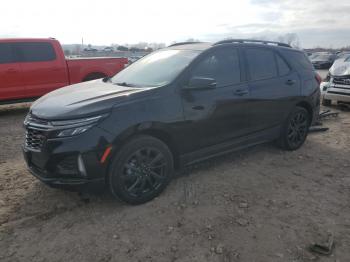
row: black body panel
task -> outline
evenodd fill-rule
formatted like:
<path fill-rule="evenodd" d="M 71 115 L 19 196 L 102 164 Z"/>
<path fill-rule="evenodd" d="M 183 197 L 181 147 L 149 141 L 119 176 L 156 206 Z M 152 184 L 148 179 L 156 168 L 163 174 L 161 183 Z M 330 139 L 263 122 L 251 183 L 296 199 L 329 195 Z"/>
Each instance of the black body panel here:
<path fill-rule="evenodd" d="M 110 160 L 124 142 L 137 133 L 149 134 L 165 142 L 173 153 L 177 166 L 192 164 L 212 156 L 273 140 L 279 137 L 280 129 L 289 114 L 297 105 L 307 107 L 311 114 L 317 116 L 319 108 L 319 88 L 313 68 L 302 68 L 292 57 L 297 51 L 290 48 L 255 44 L 226 43 L 215 45 L 197 43 L 170 47 L 175 50 L 191 49 L 202 52 L 186 66 L 173 81 L 159 87 L 136 87 L 116 85 L 108 81 L 97 80 L 66 87 L 46 95 L 35 102 L 30 111 L 31 116 L 49 123 L 62 120 L 75 120 L 103 115 L 99 121 L 90 126 L 81 134 L 64 137 L 55 137 L 60 130 L 51 126 L 41 134 L 44 142 L 37 151 L 27 147 L 26 142 L 23 148 L 25 158 L 32 173 L 47 184 L 79 184 L 104 180 L 107 175 Z M 223 50 L 234 51 L 236 55 L 227 61 L 233 64 L 239 62 L 239 73 L 234 76 L 240 80 L 233 79 L 234 72 L 226 78 L 222 76 L 223 81 L 229 81 L 223 85 L 217 79 L 217 86 L 212 88 L 188 88 L 189 80 L 197 65 L 209 57 L 212 63 L 210 68 L 228 57 L 210 57 Z M 287 74 L 280 75 L 278 69 L 275 77 L 259 80 L 253 80 L 245 52 L 246 48 L 264 49 L 282 57 L 291 69 Z M 30 128 L 30 123 L 25 123 L 25 128 Z M 222 70 L 216 73 L 222 74 Z"/>

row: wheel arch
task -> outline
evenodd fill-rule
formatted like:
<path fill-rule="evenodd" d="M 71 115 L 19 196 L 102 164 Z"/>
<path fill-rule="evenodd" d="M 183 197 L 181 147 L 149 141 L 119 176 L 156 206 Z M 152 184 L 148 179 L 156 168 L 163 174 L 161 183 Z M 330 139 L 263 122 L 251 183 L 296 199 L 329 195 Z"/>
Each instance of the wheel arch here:
<path fill-rule="evenodd" d="M 174 164 L 174 168 L 177 169 L 180 167 L 180 158 L 178 149 L 174 140 L 171 134 L 164 128 L 162 128 L 151 123 L 142 123 L 129 128 L 120 134 L 115 140 L 113 144 L 114 149 L 113 152 L 113 156 L 118 153 L 120 148 L 127 142 L 133 138 L 139 135 L 146 135 L 154 137 L 158 139 L 167 145 L 169 149 L 173 156 Z"/>
<path fill-rule="evenodd" d="M 312 122 L 313 114 L 313 109 L 309 102 L 305 101 L 301 101 L 297 103 L 296 106 L 301 107 L 307 110 L 310 116 L 310 122 Z"/>

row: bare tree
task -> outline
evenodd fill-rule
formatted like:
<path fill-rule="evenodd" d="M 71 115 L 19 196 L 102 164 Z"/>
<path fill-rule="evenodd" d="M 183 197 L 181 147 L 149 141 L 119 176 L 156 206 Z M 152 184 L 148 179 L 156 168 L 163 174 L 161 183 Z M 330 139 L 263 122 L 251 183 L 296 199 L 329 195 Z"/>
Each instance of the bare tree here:
<path fill-rule="evenodd" d="M 281 35 L 277 37 L 277 40 L 280 42 L 282 42 L 290 45 L 295 48 L 300 48 L 300 43 L 298 35 L 295 33 L 286 33 L 288 34 Z"/>

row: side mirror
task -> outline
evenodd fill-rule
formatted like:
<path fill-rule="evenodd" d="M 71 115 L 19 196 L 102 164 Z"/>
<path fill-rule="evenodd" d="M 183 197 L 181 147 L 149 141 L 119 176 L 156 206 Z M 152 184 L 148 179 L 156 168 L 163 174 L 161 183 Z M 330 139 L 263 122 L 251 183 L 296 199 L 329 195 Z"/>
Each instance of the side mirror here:
<path fill-rule="evenodd" d="M 200 77 L 192 77 L 189 81 L 188 85 L 184 87 L 187 90 L 201 90 L 212 89 L 216 88 L 216 80 L 212 78 Z"/>

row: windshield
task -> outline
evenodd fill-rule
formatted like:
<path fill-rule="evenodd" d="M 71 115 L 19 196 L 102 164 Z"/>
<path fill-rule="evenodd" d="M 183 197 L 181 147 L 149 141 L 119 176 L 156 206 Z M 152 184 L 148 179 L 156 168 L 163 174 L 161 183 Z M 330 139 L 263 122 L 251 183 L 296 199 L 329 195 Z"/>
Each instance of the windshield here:
<path fill-rule="evenodd" d="M 311 58 L 314 60 L 327 60 L 331 59 L 331 55 L 323 54 L 319 55 L 315 55 L 314 57 Z"/>
<path fill-rule="evenodd" d="M 161 50 L 163 51 L 158 51 L 146 56 L 143 58 L 132 64 L 114 76 L 111 81 L 116 84 L 128 86 L 142 87 L 152 86 L 156 87 L 165 85 L 169 83 L 198 55 L 200 51 L 188 50 Z"/>
<path fill-rule="evenodd" d="M 349 58 L 350 54 L 350 53 L 341 53 L 337 56 L 340 58 L 344 58 L 346 60 Z"/>

